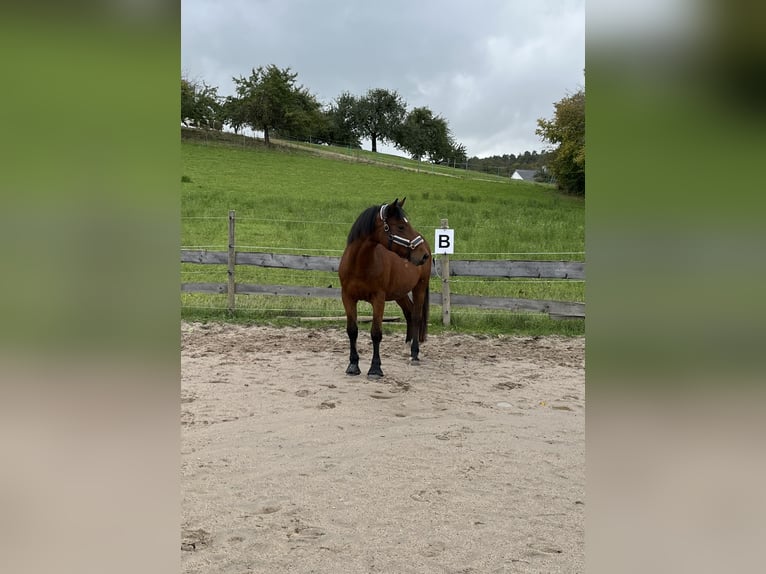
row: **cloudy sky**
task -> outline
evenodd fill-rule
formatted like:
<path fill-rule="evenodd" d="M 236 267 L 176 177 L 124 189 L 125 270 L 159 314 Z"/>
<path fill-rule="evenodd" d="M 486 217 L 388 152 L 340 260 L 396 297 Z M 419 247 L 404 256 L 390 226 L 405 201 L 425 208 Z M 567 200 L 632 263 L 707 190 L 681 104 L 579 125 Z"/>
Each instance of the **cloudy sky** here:
<path fill-rule="evenodd" d="M 585 0 L 477 0 L 471 3 L 443 0 L 182 0 L 182 74 L 218 87 L 221 96 L 234 94 L 233 76 L 248 76 L 253 68 L 273 64 L 297 72 L 297 82 L 308 88 L 322 103 L 330 103 L 345 90 L 358 97 L 375 87 L 396 91 L 402 96 L 409 110 L 423 105 L 446 119 L 456 141 L 467 147 L 468 155 L 481 157 L 547 149 L 535 132 L 538 117 L 552 118 L 554 102 L 584 86 Z M 394 151 L 386 146 L 380 151 Z"/>

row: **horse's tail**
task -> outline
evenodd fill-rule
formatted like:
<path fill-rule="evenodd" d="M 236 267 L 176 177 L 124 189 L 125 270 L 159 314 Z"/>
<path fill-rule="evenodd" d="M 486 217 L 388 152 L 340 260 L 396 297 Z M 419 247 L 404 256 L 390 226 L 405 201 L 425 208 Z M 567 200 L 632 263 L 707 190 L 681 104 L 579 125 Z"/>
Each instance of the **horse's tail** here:
<path fill-rule="evenodd" d="M 430 297 L 430 285 L 431 284 L 427 283 L 425 293 L 420 324 L 419 341 L 422 342 L 426 341 L 429 319 Z"/>

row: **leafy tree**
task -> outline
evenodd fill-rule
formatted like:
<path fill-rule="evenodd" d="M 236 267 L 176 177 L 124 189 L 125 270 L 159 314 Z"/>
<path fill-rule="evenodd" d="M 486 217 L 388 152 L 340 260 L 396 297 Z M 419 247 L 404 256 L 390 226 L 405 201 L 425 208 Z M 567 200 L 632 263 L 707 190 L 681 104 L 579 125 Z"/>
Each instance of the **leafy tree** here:
<path fill-rule="evenodd" d="M 408 113 L 397 135 L 397 147 L 408 152 L 413 159 L 419 160 L 431 150 L 434 148 L 434 140 L 436 128 L 435 123 L 436 118 L 432 114 L 431 110 L 425 107 L 420 107 L 414 109 Z"/>
<path fill-rule="evenodd" d="M 373 152 L 377 152 L 377 141 L 395 143 L 406 114 L 406 104 L 396 91 L 391 91 L 378 88 L 369 90 L 364 97 L 358 98 L 354 113 L 355 123 L 361 137 L 369 137 L 371 141 L 371 148 Z"/>
<path fill-rule="evenodd" d="M 181 82 L 181 122 L 188 126 L 191 125 L 199 127 L 222 129 L 220 120 L 221 110 L 220 98 L 217 93 L 217 88 L 209 86 L 205 83 L 194 82 L 182 77 Z"/>
<path fill-rule="evenodd" d="M 310 141 L 327 132 L 326 121 L 321 110 L 321 106 L 314 96 L 304 87 L 294 88 L 290 104 L 285 111 L 285 121 L 283 126 L 276 128 L 277 133 L 281 136 L 288 138 L 305 141 Z"/>
<path fill-rule="evenodd" d="M 222 104 L 221 117 L 223 122 L 231 126 L 236 135 L 242 127 L 248 123 L 245 114 L 245 107 L 241 99 L 228 96 Z"/>
<path fill-rule="evenodd" d="M 318 114 L 319 106 L 305 88 L 296 86 L 295 81 L 297 74 L 291 72 L 289 68 L 281 69 L 274 65 L 270 65 L 265 68 L 261 67 L 254 69 L 249 77 L 233 78 L 244 122 L 255 130 L 263 130 L 265 143 L 270 143 L 270 131 L 280 131 L 285 134 L 295 133 L 304 127 L 303 122 L 307 121 L 314 112 Z"/>
<path fill-rule="evenodd" d="M 189 121 L 193 119 L 196 114 L 195 108 L 196 104 L 196 90 L 190 81 L 182 77 L 181 80 L 181 122 L 187 125 Z"/>
<path fill-rule="evenodd" d="M 434 163 L 442 163 L 450 161 L 465 161 L 466 154 L 466 150 L 465 146 L 456 142 L 455 141 L 445 121 L 437 123 L 433 149 L 429 150 L 429 160 Z"/>
<path fill-rule="evenodd" d="M 409 152 L 412 158 L 419 160 L 424 156 L 434 163 L 465 161 L 466 148 L 455 142 L 451 134 L 446 120 L 439 116 L 434 116 L 431 110 L 426 107 L 418 107 L 408 113 L 397 134 L 396 146 L 400 149 Z"/>
<path fill-rule="evenodd" d="M 553 120 L 537 119 L 538 127 L 536 132 L 543 140 L 559 146 L 554 150 L 554 157 L 549 168 L 556 181 L 559 188 L 568 193 L 580 195 L 585 195 L 585 92 L 582 88 L 575 93 L 565 97 L 554 105 L 555 111 Z"/>
<path fill-rule="evenodd" d="M 326 122 L 327 130 L 323 137 L 325 142 L 357 148 L 361 148 L 360 131 L 356 124 L 355 117 L 355 111 L 358 104 L 357 100 L 354 96 L 347 92 L 343 92 L 329 107 L 329 108 L 324 114 Z"/>
<path fill-rule="evenodd" d="M 445 160 L 449 162 L 450 161 L 455 165 L 459 163 L 465 163 L 467 160 L 467 148 L 462 144 L 455 142 L 450 136 L 450 147 L 451 147 L 449 155 Z"/>

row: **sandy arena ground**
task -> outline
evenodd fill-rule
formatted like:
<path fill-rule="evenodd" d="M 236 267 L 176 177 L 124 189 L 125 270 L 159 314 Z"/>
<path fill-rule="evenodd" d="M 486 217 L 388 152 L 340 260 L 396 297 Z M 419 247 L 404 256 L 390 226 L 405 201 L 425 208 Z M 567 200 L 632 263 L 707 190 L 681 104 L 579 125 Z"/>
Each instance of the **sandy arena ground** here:
<path fill-rule="evenodd" d="M 368 324 L 360 324 L 361 377 L 347 377 L 348 344 L 345 331 L 334 329 L 282 329 L 231 325 L 184 323 L 182 327 L 182 468 L 182 566 L 185 573 L 561 573 L 584 572 L 585 460 L 585 338 L 432 336 L 421 346 L 421 365 L 410 366 L 403 334 L 385 335 L 381 347 L 383 379 L 369 382 L 365 376 L 371 356 Z"/>

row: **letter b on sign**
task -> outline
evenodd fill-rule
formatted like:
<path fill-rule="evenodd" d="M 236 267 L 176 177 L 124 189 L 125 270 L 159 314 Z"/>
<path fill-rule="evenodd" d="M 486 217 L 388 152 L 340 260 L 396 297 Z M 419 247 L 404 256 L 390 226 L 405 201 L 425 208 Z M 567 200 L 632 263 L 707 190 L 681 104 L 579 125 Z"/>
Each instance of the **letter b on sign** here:
<path fill-rule="evenodd" d="M 435 232 L 434 248 L 433 252 L 436 254 L 454 254 L 454 229 L 436 229 Z"/>

